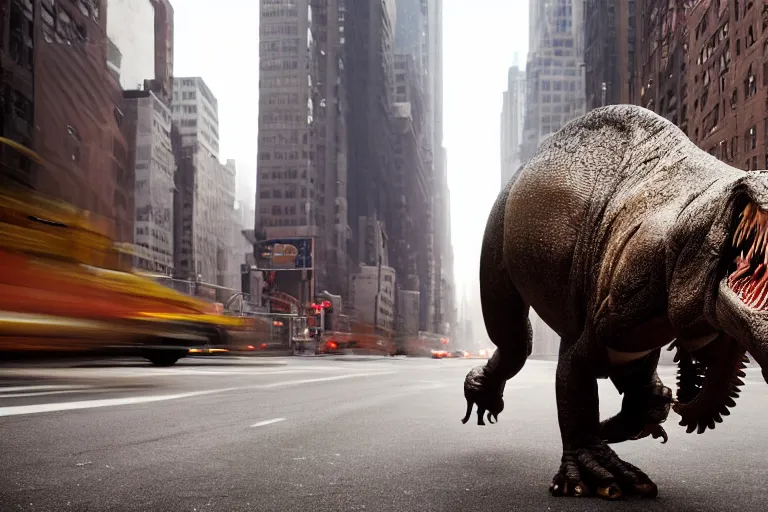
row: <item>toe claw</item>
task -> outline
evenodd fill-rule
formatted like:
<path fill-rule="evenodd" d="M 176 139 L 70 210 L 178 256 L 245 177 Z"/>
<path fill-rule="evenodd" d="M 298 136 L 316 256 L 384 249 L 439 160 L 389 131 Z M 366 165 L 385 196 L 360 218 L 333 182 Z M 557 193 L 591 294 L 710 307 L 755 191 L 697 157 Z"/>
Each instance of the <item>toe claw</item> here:
<path fill-rule="evenodd" d="M 487 419 L 489 423 L 494 424 L 495 422 L 493 416 L 494 415 L 490 412 L 488 412 L 487 415 Z"/>
<path fill-rule="evenodd" d="M 630 439 L 634 440 L 638 440 L 646 437 L 650 435 L 653 439 L 657 439 L 662 438 L 662 444 L 665 444 L 668 440 L 668 436 L 664 428 L 660 425 L 656 424 L 647 425 L 640 433 Z"/>
<path fill-rule="evenodd" d="M 622 497 L 622 493 L 619 487 L 615 484 L 612 484 L 606 487 L 602 487 L 598 488 L 597 493 L 600 497 L 607 499 L 614 500 L 618 499 Z"/>

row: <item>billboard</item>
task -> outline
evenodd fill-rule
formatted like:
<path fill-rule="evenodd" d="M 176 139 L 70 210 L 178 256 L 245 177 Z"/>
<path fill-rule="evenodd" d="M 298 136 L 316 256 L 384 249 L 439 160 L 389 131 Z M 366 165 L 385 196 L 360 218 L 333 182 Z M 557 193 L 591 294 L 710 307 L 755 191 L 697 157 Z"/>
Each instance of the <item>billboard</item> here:
<path fill-rule="evenodd" d="M 261 242 L 257 245 L 255 257 L 257 270 L 311 270 L 313 266 L 313 238 L 286 238 L 284 239 L 272 239 Z"/>

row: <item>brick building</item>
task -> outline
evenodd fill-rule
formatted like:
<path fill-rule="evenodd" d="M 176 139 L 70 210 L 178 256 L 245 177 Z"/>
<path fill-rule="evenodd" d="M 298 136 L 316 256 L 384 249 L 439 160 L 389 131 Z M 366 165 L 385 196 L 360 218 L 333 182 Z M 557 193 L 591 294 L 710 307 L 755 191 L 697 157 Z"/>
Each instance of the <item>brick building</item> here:
<path fill-rule="evenodd" d="M 764 63 L 768 47 L 768 7 L 756 1 L 698 2 L 690 11 L 688 19 L 690 53 L 686 78 L 690 89 L 687 105 L 690 121 L 689 137 L 701 147 L 732 166 L 747 170 L 764 169 L 768 167 L 768 119 L 766 115 L 768 104 L 768 64 Z"/>
<path fill-rule="evenodd" d="M 630 97 L 632 103 L 639 104 L 656 112 L 678 125 L 696 144 L 713 155 L 735 167 L 750 170 L 768 167 L 766 144 L 768 133 L 766 122 L 768 67 L 764 62 L 768 44 L 768 8 L 755 1 L 698 0 L 693 2 L 680 0 L 637 0 L 638 35 L 644 43 L 638 47 L 636 92 Z"/>
<path fill-rule="evenodd" d="M 688 134 L 689 120 L 687 103 L 689 91 L 687 72 L 689 61 L 688 42 L 690 2 L 683 0 L 637 0 L 637 38 L 642 43 L 637 46 L 636 79 L 633 83 L 630 102 L 647 108 L 670 120 Z"/>

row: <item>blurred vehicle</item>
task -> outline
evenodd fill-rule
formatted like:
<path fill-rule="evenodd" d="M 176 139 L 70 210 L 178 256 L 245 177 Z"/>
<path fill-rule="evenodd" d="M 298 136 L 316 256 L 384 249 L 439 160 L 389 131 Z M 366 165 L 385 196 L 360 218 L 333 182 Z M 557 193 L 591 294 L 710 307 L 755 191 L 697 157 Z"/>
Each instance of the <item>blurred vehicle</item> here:
<path fill-rule="evenodd" d="M 90 351 L 139 354 L 157 365 L 171 365 L 189 352 L 225 344 L 230 333 L 248 328 L 244 319 L 225 315 L 212 304 L 169 289 L 131 270 L 132 256 L 110 238 L 108 225 L 104 220 L 60 202 L 49 200 L 25 190 L 7 189 L 0 191 L 0 352 L 13 353 L 44 352 L 77 352 Z"/>
<path fill-rule="evenodd" d="M 431 357 L 435 359 L 442 359 L 451 357 L 449 352 L 445 350 L 431 350 Z"/>
<path fill-rule="evenodd" d="M 397 349 L 393 340 L 385 335 L 372 332 L 339 332 L 327 331 L 322 334 L 319 353 L 332 354 L 342 354 L 350 351 L 362 354 L 378 354 L 394 356 Z"/>
<path fill-rule="evenodd" d="M 435 357 L 435 352 L 444 353 L 448 354 L 453 351 L 450 349 L 451 343 L 449 339 L 439 334 L 425 331 L 419 331 L 417 335 L 408 337 L 405 341 L 405 352 L 408 356 L 417 357 Z M 445 358 L 445 355 L 440 356 Z"/>

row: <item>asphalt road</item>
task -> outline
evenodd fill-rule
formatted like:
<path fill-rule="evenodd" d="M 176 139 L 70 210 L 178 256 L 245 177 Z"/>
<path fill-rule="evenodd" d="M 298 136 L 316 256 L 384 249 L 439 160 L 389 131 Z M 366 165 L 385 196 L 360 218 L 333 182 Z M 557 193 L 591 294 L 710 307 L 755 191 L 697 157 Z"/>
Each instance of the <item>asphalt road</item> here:
<path fill-rule="evenodd" d="M 459 423 L 465 409 L 461 386 L 467 370 L 479 361 L 382 358 L 327 357 L 323 358 L 191 359 L 164 370 L 140 362 L 90 361 L 0 367 L 0 510 L 93 511 L 120 510 L 153 511 L 546 511 L 573 510 L 766 511 L 764 478 L 768 457 L 765 439 L 768 428 L 768 387 L 752 369 L 738 406 L 713 433 L 687 435 L 671 416 L 666 426 L 671 438 L 667 445 L 648 439 L 620 445 L 617 452 L 649 473 L 660 487 L 660 497 L 652 501 L 635 499 L 611 504 L 592 498 L 550 498 L 547 488 L 559 464 L 560 444 L 554 400 L 554 362 L 529 361 L 522 373 L 507 384 L 505 409 L 498 424 L 484 427 Z M 603 413 L 613 413 L 621 402 L 609 383 L 600 381 Z M 661 375 L 670 383 L 673 369 L 667 367 Z"/>

